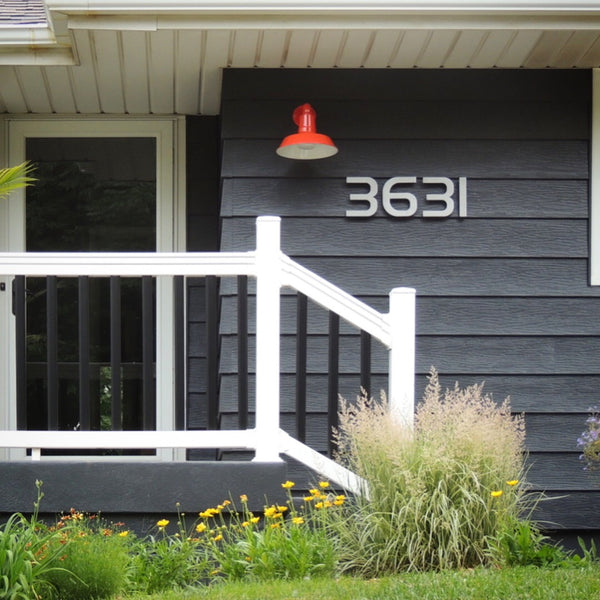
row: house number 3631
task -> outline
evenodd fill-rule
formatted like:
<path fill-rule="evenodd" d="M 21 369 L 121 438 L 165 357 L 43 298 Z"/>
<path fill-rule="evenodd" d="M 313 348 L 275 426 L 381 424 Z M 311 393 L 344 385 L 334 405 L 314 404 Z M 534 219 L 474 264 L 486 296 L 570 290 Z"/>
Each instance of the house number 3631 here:
<path fill-rule="evenodd" d="M 421 198 L 401 187 L 417 183 L 417 177 L 409 176 L 388 178 L 383 185 L 381 192 L 381 203 L 386 213 L 393 217 L 410 217 L 416 215 L 420 207 L 422 217 L 441 218 L 448 217 L 455 212 L 455 185 L 451 178 L 445 177 L 421 177 L 424 186 L 435 186 L 437 190 L 425 194 Z M 371 177 L 346 177 L 347 184 L 368 186 L 368 191 L 359 193 L 352 193 L 348 196 L 350 201 L 368 203 L 362 208 L 350 209 L 346 211 L 346 217 L 370 217 L 376 214 L 379 202 L 377 196 L 379 190 L 377 181 Z M 458 217 L 467 217 L 467 177 L 458 177 Z"/>

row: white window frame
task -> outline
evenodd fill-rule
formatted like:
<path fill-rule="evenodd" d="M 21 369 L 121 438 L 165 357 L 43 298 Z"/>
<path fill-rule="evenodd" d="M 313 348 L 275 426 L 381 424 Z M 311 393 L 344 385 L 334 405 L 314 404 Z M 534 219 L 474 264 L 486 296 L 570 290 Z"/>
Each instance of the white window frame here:
<path fill-rule="evenodd" d="M 592 70 L 592 118 L 590 150 L 590 223 L 589 227 L 590 243 L 590 282 L 591 286 L 600 285 L 600 69 L 596 68 Z"/>
<path fill-rule="evenodd" d="M 18 165 L 26 159 L 26 139 L 32 137 L 152 137 L 156 139 L 157 208 L 156 221 L 157 227 L 156 250 L 162 252 L 185 252 L 186 229 L 185 166 L 185 118 L 176 116 L 158 117 L 97 117 L 74 116 L 53 118 L 38 116 L 16 116 L 10 115 L 0 122 L 0 133 L 3 137 L 6 160 L 0 160 L 0 165 Z M 174 329 L 172 284 L 164 278 L 157 278 L 156 360 L 157 364 L 156 381 L 156 421 L 158 430 L 173 430 L 175 423 L 173 376 L 175 356 L 173 335 Z M 14 319 L 10 319 L 10 278 L 0 277 L 0 283 L 4 283 L 6 293 L 0 293 L 0 332 L 5 331 L 6 338 L 0 333 L 4 349 L 0 353 L 0 429 L 16 429 L 16 354 L 9 350 L 15 347 Z M 23 251 L 25 247 L 25 190 L 12 192 L 8 200 L 0 202 L 0 251 Z M 180 451 L 159 450 L 155 459 L 164 460 L 183 459 Z M 11 450 L 5 458 L 23 458 L 22 450 Z M 4 453 L 0 449 L 0 460 Z"/>

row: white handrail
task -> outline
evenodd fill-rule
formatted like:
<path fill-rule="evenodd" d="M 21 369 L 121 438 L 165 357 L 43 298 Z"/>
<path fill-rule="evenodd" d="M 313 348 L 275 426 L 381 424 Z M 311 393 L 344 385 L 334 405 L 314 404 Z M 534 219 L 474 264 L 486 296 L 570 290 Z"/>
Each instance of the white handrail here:
<path fill-rule="evenodd" d="M 380 341 L 389 349 L 389 386 L 388 395 L 392 414 L 412 426 L 414 405 L 415 315 L 415 289 L 398 287 L 390 293 L 390 312 L 386 314 L 377 311 L 286 256 L 280 249 L 280 217 L 258 217 L 257 222 L 257 250 L 248 252 L 197 253 L 0 253 L 0 275 L 47 276 L 177 276 L 226 276 L 249 275 L 257 278 L 256 351 L 256 424 L 255 429 L 224 431 L 0 431 L 0 448 L 31 448 L 34 460 L 41 457 L 40 448 L 106 449 L 113 448 L 221 448 L 254 450 L 256 461 L 278 461 L 281 453 L 299 460 L 344 488 L 357 493 L 365 493 L 365 483 L 356 475 L 289 436 L 279 425 L 280 403 L 280 293 L 283 286 L 292 287 L 323 307 L 336 313 L 353 325 L 367 332 Z"/>
<path fill-rule="evenodd" d="M 389 348 L 391 344 L 391 337 L 389 323 L 386 315 L 380 313 L 338 287 L 298 263 L 287 256 L 282 254 L 283 271 L 285 275 L 285 284 L 304 294 L 323 307 L 338 314 L 343 318 L 357 327 L 366 331 L 376 338 Z"/>
<path fill-rule="evenodd" d="M 102 277 L 115 276 L 166 276 L 173 275 L 196 276 L 228 276 L 243 275 L 256 276 L 256 252 L 244 252 L 202 253 L 105 253 L 101 252 L 79 253 L 0 253 L 0 275 L 15 276 L 13 275 L 36 276 L 55 275 L 61 277 L 92 276 Z"/>

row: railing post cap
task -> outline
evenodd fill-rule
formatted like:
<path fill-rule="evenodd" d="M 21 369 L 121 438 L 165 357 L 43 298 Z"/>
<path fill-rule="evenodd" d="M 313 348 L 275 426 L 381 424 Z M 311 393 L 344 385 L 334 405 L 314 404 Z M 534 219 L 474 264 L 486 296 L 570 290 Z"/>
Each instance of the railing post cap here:
<path fill-rule="evenodd" d="M 281 217 L 273 215 L 263 215 L 265 216 L 261 216 L 257 217 L 257 223 L 277 222 L 278 224 L 281 220 Z"/>
<path fill-rule="evenodd" d="M 416 294 L 416 290 L 415 288 L 403 287 L 395 287 L 397 288 L 393 288 L 390 292 L 390 296 L 395 295 L 403 295 L 407 294 L 410 295 L 414 295 Z"/>

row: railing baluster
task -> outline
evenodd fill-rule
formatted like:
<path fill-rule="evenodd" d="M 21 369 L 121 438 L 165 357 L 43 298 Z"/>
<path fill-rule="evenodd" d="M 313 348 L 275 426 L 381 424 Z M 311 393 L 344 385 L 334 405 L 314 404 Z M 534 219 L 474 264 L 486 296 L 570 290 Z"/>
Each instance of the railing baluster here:
<path fill-rule="evenodd" d="M 26 313 L 25 280 L 24 276 L 18 275 L 13 281 L 13 312 L 15 316 L 16 344 L 16 385 L 17 407 L 17 429 L 27 429 L 27 359 L 26 336 Z"/>
<path fill-rule="evenodd" d="M 174 276 L 173 281 L 174 307 L 175 313 L 174 317 L 175 327 L 174 337 L 175 369 L 174 394 L 175 392 L 175 430 L 184 430 L 186 417 L 185 390 L 185 301 L 185 296 L 184 292 L 185 280 L 183 276 Z"/>
<path fill-rule="evenodd" d="M 142 276 L 142 350 L 143 406 L 142 425 L 144 430 L 152 430 L 155 426 L 155 394 L 154 371 L 153 365 L 154 359 L 154 318 L 153 285 L 154 281 L 151 276 Z"/>
<path fill-rule="evenodd" d="M 338 427 L 338 407 L 339 385 L 339 339 L 340 319 L 339 314 L 329 311 L 329 345 L 328 368 L 328 445 L 329 455 L 332 456 L 335 448 L 332 437 L 332 431 Z"/>
<path fill-rule="evenodd" d="M 247 276 L 237 276 L 237 283 L 238 305 L 237 320 L 238 324 L 237 331 L 238 371 L 238 425 L 239 429 L 246 429 L 248 426 L 248 284 Z"/>
<path fill-rule="evenodd" d="M 218 299 L 217 278 L 209 275 L 206 279 L 206 312 L 207 334 L 207 405 L 208 429 L 217 429 L 218 425 L 218 356 L 219 352 L 218 345 L 219 338 L 218 333 Z"/>
<path fill-rule="evenodd" d="M 46 361 L 47 383 L 47 407 L 48 429 L 53 430 L 59 430 L 58 399 L 58 312 L 57 289 L 57 278 L 53 276 L 46 277 Z"/>
<path fill-rule="evenodd" d="M 90 338 L 89 295 L 89 280 L 88 276 L 80 276 L 78 279 L 78 288 L 79 340 L 79 427 L 83 430 L 91 430 L 91 425 L 90 378 Z"/>
<path fill-rule="evenodd" d="M 307 381 L 307 296 L 299 292 L 297 295 L 296 334 L 296 436 L 299 441 L 304 442 L 306 438 L 306 403 Z"/>
<path fill-rule="evenodd" d="M 371 337 L 369 333 L 361 329 L 360 340 L 360 386 L 365 392 L 368 397 L 371 392 Z"/>
<path fill-rule="evenodd" d="M 121 278 L 113 275 L 110 279 L 110 346 L 111 382 L 111 421 L 113 430 L 122 430 L 123 426 L 121 384 L 122 351 L 121 330 Z"/>

